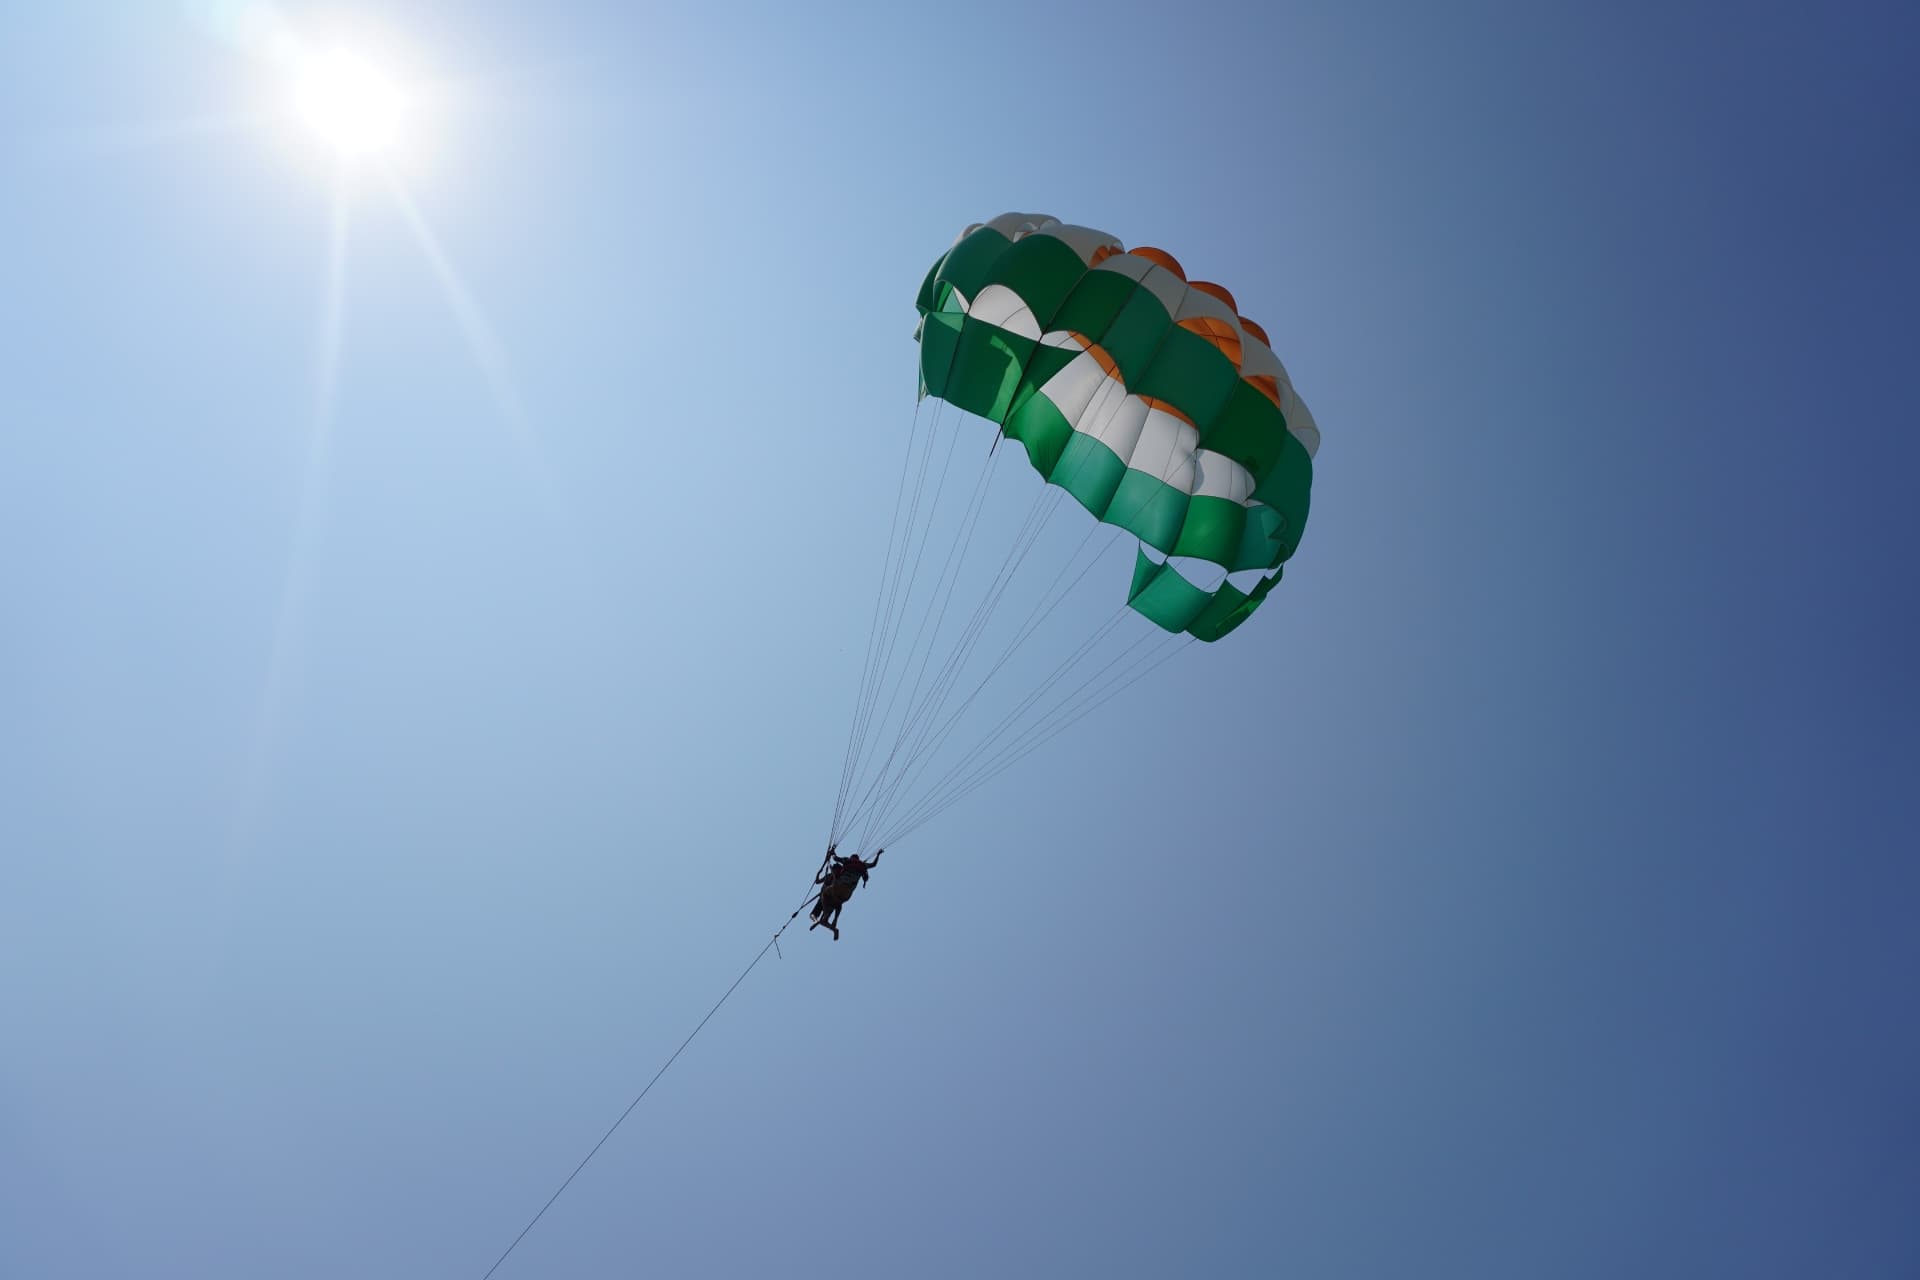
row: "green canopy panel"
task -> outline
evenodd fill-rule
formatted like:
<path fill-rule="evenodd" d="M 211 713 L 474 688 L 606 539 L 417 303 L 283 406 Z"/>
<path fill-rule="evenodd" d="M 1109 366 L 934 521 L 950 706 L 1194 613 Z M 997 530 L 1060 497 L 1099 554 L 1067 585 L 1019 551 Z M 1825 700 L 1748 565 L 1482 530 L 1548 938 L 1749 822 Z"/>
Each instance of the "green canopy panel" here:
<path fill-rule="evenodd" d="M 1129 602 L 1158 625 L 1211 641 L 1235 629 L 1262 601 L 1305 531 L 1318 429 L 1259 326 L 1238 313 L 1230 292 L 1209 282 L 1189 282 L 1176 259 L 1155 248 L 1126 249 L 1111 235 L 1039 215 L 1008 214 L 968 229 L 928 273 L 918 296 L 921 391 L 985 418 L 1022 444 L 1033 467 L 1101 521 L 1121 527 L 1164 556 L 1192 557 L 1230 571 L 1275 570 L 1249 593 L 1227 584 L 1208 592 L 1142 552 Z"/>
<path fill-rule="evenodd" d="M 1200 586 L 1181 574 L 1171 562 L 1153 560 L 1142 550 L 1136 552 L 1136 564 L 1127 604 L 1166 631 L 1187 633 L 1202 641 L 1213 642 L 1237 628 L 1259 605 L 1283 575 L 1280 569 L 1263 578 L 1249 591 L 1243 591 L 1226 580 L 1213 590 Z"/>

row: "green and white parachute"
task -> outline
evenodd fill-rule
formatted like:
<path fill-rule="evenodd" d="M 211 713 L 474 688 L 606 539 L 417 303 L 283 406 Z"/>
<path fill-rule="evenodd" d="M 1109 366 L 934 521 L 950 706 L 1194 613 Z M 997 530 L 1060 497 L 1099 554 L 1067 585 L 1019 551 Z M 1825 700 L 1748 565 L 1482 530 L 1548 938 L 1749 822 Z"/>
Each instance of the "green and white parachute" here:
<path fill-rule="evenodd" d="M 1042 215 L 1010 213 L 967 228 L 927 274 L 917 297 L 920 398 L 936 405 L 924 432 L 917 412 L 904 466 L 829 840 L 862 851 L 889 844 L 944 810 L 1194 641 L 1214 642 L 1240 626 L 1270 594 L 1305 531 L 1318 430 L 1261 327 L 1241 314 L 1224 286 L 1188 279 L 1172 255 Z M 1073 599 L 1079 585 L 1107 554 L 1129 554 L 1134 568 L 1126 598 L 1107 617 Z M 993 503 L 993 478 L 1013 469 L 1001 487 L 1038 489 L 1023 520 Z M 968 579 L 971 552 L 1003 532 L 1009 545 L 998 569 Z M 957 507 L 944 503 L 955 464 L 980 468 L 971 497 Z M 1046 583 L 1027 609 L 1016 594 L 1024 565 Z M 1063 521 L 1074 551 L 1049 562 L 1048 538 Z M 941 439 L 940 405 L 969 413 Z M 998 447 L 1003 438 L 1020 443 L 1026 459 Z M 996 619 L 1009 612 L 1019 620 L 995 634 Z"/>
<path fill-rule="evenodd" d="M 1122 527 L 1140 539 L 1129 603 L 1161 627 L 1212 642 L 1234 629 L 1260 604 L 1299 543 L 1306 521 L 1318 430 L 1259 325 L 1240 315 L 1228 290 L 1209 282 L 1190 282 L 1173 256 L 1148 247 L 1129 251 L 1112 235 L 1040 215 L 1007 214 L 969 228 L 928 273 L 918 298 L 921 390 L 991 421 L 1024 446 L 1035 469 L 1102 521 Z M 1248 592 L 1226 582 L 1203 588 L 1146 549 L 1231 570 L 1271 570 Z"/>

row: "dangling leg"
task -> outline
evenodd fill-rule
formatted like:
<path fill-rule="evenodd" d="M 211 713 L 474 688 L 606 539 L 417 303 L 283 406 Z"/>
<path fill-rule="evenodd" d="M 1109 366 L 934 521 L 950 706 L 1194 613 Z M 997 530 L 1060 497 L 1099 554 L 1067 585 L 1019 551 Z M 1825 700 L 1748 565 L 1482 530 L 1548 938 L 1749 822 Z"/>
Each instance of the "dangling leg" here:
<path fill-rule="evenodd" d="M 809 930 L 826 925 L 837 939 L 838 933 L 835 923 L 840 905 L 844 904 L 844 899 L 836 886 L 829 886 L 821 891 L 816 900 L 811 914 L 813 922 Z"/>

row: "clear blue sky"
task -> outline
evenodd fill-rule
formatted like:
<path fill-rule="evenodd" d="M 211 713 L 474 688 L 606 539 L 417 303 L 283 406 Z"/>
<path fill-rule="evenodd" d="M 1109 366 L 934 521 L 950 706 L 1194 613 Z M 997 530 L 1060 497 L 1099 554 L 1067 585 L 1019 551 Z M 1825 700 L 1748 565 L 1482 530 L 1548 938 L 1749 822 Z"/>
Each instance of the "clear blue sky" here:
<path fill-rule="evenodd" d="M 1916 18 L 1904 5 L 675 5 L 467 3 L 280 7 L 298 29 L 368 23 L 434 94 L 399 176 L 419 220 L 366 180 L 347 197 L 338 353 L 325 351 L 333 178 L 309 142 L 272 119 L 286 88 L 231 4 L 15 5 L 0 42 L 0 1276 L 478 1277 L 788 912 L 825 836 L 913 389 L 912 298 L 925 268 L 966 222 L 1035 209 L 1172 249 L 1264 323 L 1324 429 L 1311 526 L 1286 583 L 1243 631 L 1170 665 L 891 853 L 836 943 L 789 933 L 499 1274 L 713 1276 L 1892 1277 L 1920 1274 L 1920 939 L 1912 798 L 1920 611 L 1912 501 L 1920 131 Z"/>

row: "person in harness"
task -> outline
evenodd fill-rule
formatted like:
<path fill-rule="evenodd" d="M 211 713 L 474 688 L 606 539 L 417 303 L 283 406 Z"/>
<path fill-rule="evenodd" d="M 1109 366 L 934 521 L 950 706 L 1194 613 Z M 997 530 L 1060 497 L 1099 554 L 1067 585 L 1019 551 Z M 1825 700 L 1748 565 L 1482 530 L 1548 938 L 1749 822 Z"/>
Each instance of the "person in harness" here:
<path fill-rule="evenodd" d="M 877 850 L 872 860 L 864 860 L 858 855 L 839 855 L 831 845 L 826 859 L 814 882 L 821 886 L 810 914 L 811 922 L 809 929 L 826 926 L 836 941 L 840 937 L 837 923 L 841 910 L 859 885 L 867 882 L 869 873 L 876 865 L 885 849 Z"/>

